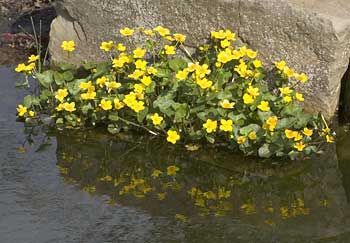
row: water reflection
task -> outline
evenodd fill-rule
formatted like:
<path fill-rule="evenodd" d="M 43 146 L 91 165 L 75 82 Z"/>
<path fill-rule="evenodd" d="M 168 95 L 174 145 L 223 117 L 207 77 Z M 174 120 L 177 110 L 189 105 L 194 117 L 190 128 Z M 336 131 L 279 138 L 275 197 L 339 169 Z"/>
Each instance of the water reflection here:
<path fill-rule="evenodd" d="M 349 181 L 343 180 L 339 170 L 335 149 L 331 148 L 320 158 L 304 161 L 275 163 L 271 161 L 260 162 L 217 148 L 201 148 L 195 151 L 187 151 L 183 148 L 170 146 L 157 139 L 129 134 L 120 134 L 116 137 L 97 132 L 64 132 L 56 134 L 58 166 L 61 174 L 68 183 L 73 183 L 83 190 L 93 195 L 105 194 L 109 196 L 108 203 L 116 206 L 121 205 L 138 208 L 154 216 L 171 217 L 178 221 L 190 224 L 195 222 L 204 224 L 217 216 L 226 222 L 239 222 L 231 225 L 237 229 L 242 229 L 248 225 L 263 229 L 270 228 L 278 235 L 294 235 L 306 239 L 320 239 L 334 236 L 348 231 L 350 224 L 345 188 L 349 188 Z"/>

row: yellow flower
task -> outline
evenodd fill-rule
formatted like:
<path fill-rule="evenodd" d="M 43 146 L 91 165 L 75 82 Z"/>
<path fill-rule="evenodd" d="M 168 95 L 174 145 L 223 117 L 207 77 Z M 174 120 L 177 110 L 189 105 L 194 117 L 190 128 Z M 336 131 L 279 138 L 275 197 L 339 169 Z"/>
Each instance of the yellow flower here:
<path fill-rule="evenodd" d="M 214 121 L 210 119 L 207 119 L 206 123 L 203 124 L 203 128 L 205 128 L 207 133 L 211 133 L 216 131 L 217 127 L 217 121 Z"/>
<path fill-rule="evenodd" d="M 195 62 L 197 63 L 188 63 L 188 68 L 189 72 L 194 72 L 195 71 L 200 67 L 199 62 Z"/>
<path fill-rule="evenodd" d="M 298 132 L 297 131 L 295 138 L 294 136 L 294 141 L 298 141 L 302 140 L 303 137 L 302 134 L 301 134 Z"/>
<path fill-rule="evenodd" d="M 294 144 L 294 148 L 296 148 L 299 152 L 303 151 L 306 145 L 301 142 L 298 142 Z"/>
<path fill-rule="evenodd" d="M 153 125 L 154 125 L 156 126 L 161 124 L 163 120 L 163 118 L 161 115 L 160 117 L 158 113 L 153 114 L 151 117 L 150 117 L 153 123 Z"/>
<path fill-rule="evenodd" d="M 120 58 L 116 59 L 115 57 L 112 61 L 112 65 L 113 63 L 112 67 L 115 68 L 122 68 L 126 62 L 124 59 Z"/>
<path fill-rule="evenodd" d="M 147 70 L 147 73 L 153 75 L 155 75 L 157 73 L 157 69 L 153 67 L 149 67 Z"/>
<path fill-rule="evenodd" d="M 126 48 L 122 43 L 118 43 L 115 48 L 117 48 L 115 49 L 121 52 L 123 52 L 127 49 Z"/>
<path fill-rule="evenodd" d="M 104 110 L 107 111 L 107 110 L 111 110 L 112 108 L 112 101 L 108 100 L 102 99 L 100 102 L 99 106 Z"/>
<path fill-rule="evenodd" d="M 288 67 L 286 67 L 283 69 L 283 73 L 289 78 L 294 76 L 295 74 L 294 70 Z"/>
<path fill-rule="evenodd" d="M 177 171 L 179 171 L 179 168 L 176 166 L 172 165 L 172 166 L 167 167 L 167 175 L 172 176 L 176 175 Z"/>
<path fill-rule="evenodd" d="M 334 143 L 334 137 L 328 134 L 326 136 L 326 142 L 329 143 Z"/>
<path fill-rule="evenodd" d="M 255 68 L 259 68 L 262 67 L 262 62 L 259 60 L 255 60 L 254 59 L 253 64 Z"/>
<path fill-rule="evenodd" d="M 30 117 L 34 117 L 35 116 L 35 112 L 33 111 L 29 111 L 28 113 Z"/>
<path fill-rule="evenodd" d="M 111 91 L 111 90 L 115 89 L 119 89 L 117 88 L 121 87 L 121 83 L 114 81 L 110 81 L 112 82 L 106 82 L 105 84 L 109 94 Z"/>
<path fill-rule="evenodd" d="M 232 58 L 235 60 L 237 60 L 241 58 L 242 56 L 240 52 L 236 50 L 233 50 L 232 53 Z"/>
<path fill-rule="evenodd" d="M 91 100 L 95 99 L 96 95 L 96 92 L 94 90 L 94 86 L 93 89 L 90 90 L 86 93 L 84 93 L 80 95 L 83 100 Z"/>
<path fill-rule="evenodd" d="M 57 95 L 56 93 L 55 98 L 61 102 L 63 101 L 66 96 L 68 96 L 68 90 L 66 89 L 60 89 L 57 91 Z"/>
<path fill-rule="evenodd" d="M 283 96 L 283 100 L 285 103 L 289 103 L 292 102 L 292 97 L 290 96 L 285 96 L 284 98 Z"/>
<path fill-rule="evenodd" d="M 105 85 L 108 80 L 109 79 L 105 76 L 103 76 L 101 77 L 96 80 L 96 84 L 100 86 L 101 88 L 105 86 Z"/>
<path fill-rule="evenodd" d="M 202 64 L 204 65 L 198 65 L 196 69 L 196 74 L 199 78 L 203 78 L 205 75 L 209 75 L 211 72 L 211 70 L 210 70 L 208 65 L 206 64 Z"/>
<path fill-rule="evenodd" d="M 257 136 L 255 131 L 253 131 L 248 134 L 248 138 L 251 140 L 256 140 Z"/>
<path fill-rule="evenodd" d="M 175 214 L 175 218 L 180 220 L 184 222 L 187 222 L 188 220 L 186 216 L 182 214 Z"/>
<path fill-rule="evenodd" d="M 250 49 L 247 49 L 246 54 L 250 59 L 252 59 L 256 58 L 257 54 L 258 53 Z"/>
<path fill-rule="evenodd" d="M 174 144 L 180 139 L 180 135 L 176 132 L 178 131 L 170 130 L 167 133 L 167 141 L 173 144 Z"/>
<path fill-rule="evenodd" d="M 64 104 L 62 103 L 60 103 L 56 108 L 57 111 L 61 111 L 64 110 Z"/>
<path fill-rule="evenodd" d="M 269 102 L 267 101 L 261 101 L 260 105 L 257 106 L 260 110 L 265 112 L 270 111 Z"/>
<path fill-rule="evenodd" d="M 289 139 L 294 139 L 298 134 L 298 132 L 292 130 L 286 129 L 285 130 L 285 136 Z"/>
<path fill-rule="evenodd" d="M 24 105 L 19 104 L 17 108 L 18 115 L 21 117 L 25 115 L 26 112 L 27 114 L 27 107 L 23 106 Z"/>
<path fill-rule="evenodd" d="M 136 84 L 132 87 L 134 87 L 134 91 L 139 94 L 143 93 L 144 89 L 145 89 L 145 85 L 143 84 Z"/>
<path fill-rule="evenodd" d="M 301 82 L 304 83 L 308 81 L 308 76 L 304 73 L 300 74 L 295 74 L 296 79 Z"/>
<path fill-rule="evenodd" d="M 139 59 L 135 62 L 135 64 L 136 68 L 141 70 L 145 71 L 146 69 L 147 62 L 143 60 Z"/>
<path fill-rule="evenodd" d="M 288 95 L 292 93 L 293 91 L 294 90 L 289 87 L 282 87 L 284 88 L 279 88 L 280 91 L 282 95 Z"/>
<path fill-rule="evenodd" d="M 223 63 L 224 64 L 228 62 L 229 62 L 234 59 L 234 57 L 231 52 L 231 50 L 227 48 L 223 51 L 219 52 L 218 57 L 217 55 L 217 60 L 219 63 Z"/>
<path fill-rule="evenodd" d="M 75 43 L 72 39 L 71 41 L 63 41 L 61 45 L 61 48 L 65 51 L 69 52 L 73 52 L 75 49 Z"/>
<path fill-rule="evenodd" d="M 220 102 L 220 106 L 225 109 L 232 109 L 234 107 L 235 103 L 236 102 L 230 102 L 229 100 L 225 99 L 221 101 Z"/>
<path fill-rule="evenodd" d="M 117 110 L 119 110 L 123 108 L 124 107 L 124 103 L 122 102 L 117 98 L 116 98 L 113 100 L 114 104 L 114 108 Z"/>
<path fill-rule="evenodd" d="M 38 60 L 39 60 L 40 56 L 38 55 L 32 55 L 28 57 L 28 61 L 29 63 L 34 62 Z"/>
<path fill-rule="evenodd" d="M 153 36 L 154 34 L 153 30 L 148 29 L 143 31 L 144 34 L 149 36 Z"/>
<path fill-rule="evenodd" d="M 231 41 L 235 41 L 236 40 L 236 36 L 234 32 L 233 34 L 230 30 L 226 30 L 225 33 L 226 39 Z"/>
<path fill-rule="evenodd" d="M 113 41 L 111 41 L 107 42 L 103 41 L 100 46 L 100 49 L 106 52 L 108 52 L 112 49 L 114 45 Z"/>
<path fill-rule="evenodd" d="M 176 78 L 179 80 L 186 80 L 188 77 L 189 72 L 187 68 L 183 69 L 185 70 L 179 70 L 176 75 Z"/>
<path fill-rule="evenodd" d="M 132 36 L 134 32 L 134 30 L 126 27 L 127 28 L 120 29 L 120 33 L 124 36 Z"/>
<path fill-rule="evenodd" d="M 147 76 L 143 76 L 143 79 L 142 77 L 141 81 L 145 86 L 149 86 L 152 82 L 152 81 L 151 77 Z"/>
<path fill-rule="evenodd" d="M 303 94 L 299 93 L 296 93 L 295 96 L 298 101 L 303 102 L 304 100 Z"/>
<path fill-rule="evenodd" d="M 138 79 L 143 75 L 144 75 L 145 72 L 141 70 L 136 69 L 133 73 L 128 75 L 129 78 Z"/>
<path fill-rule="evenodd" d="M 237 143 L 240 144 L 241 144 L 245 143 L 246 139 L 247 138 L 243 136 L 239 136 L 237 139 Z"/>
<path fill-rule="evenodd" d="M 212 81 L 205 79 L 207 78 L 199 79 L 201 78 L 197 79 L 196 78 L 196 82 L 202 89 L 206 89 L 211 87 L 212 85 Z"/>
<path fill-rule="evenodd" d="M 259 88 L 254 88 L 254 87 L 250 85 L 247 90 L 247 91 L 251 96 L 255 97 L 259 96 L 260 92 L 259 94 Z"/>
<path fill-rule="evenodd" d="M 306 126 L 303 130 L 304 135 L 307 135 L 305 136 L 311 137 L 313 134 L 313 130 L 312 129 L 308 129 Z"/>
<path fill-rule="evenodd" d="M 220 129 L 222 131 L 228 132 L 232 132 L 233 130 L 233 122 L 234 121 L 230 120 L 221 119 L 220 122 L 221 122 Z"/>
<path fill-rule="evenodd" d="M 222 48 L 226 48 L 230 46 L 231 46 L 231 44 L 229 40 L 225 39 L 221 41 L 220 44 Z"/>
<path fill-rule="evenodd" d="M 129 107 L 137 113 L 145 109 L 144 102 L 142 101 L 134 101 L 136 102 L 132 102 Z"/>
<path fill-rule="evenodd" d="M 286 62 L 285 61 L 281 61 L 279 62 L 275 62 L 275 65 L 278 70 L 283 71 L 286 66 Z"/>
<path fill-rule="evenodd" d="M 252 96 L 247 93 L 246 92 L 243 96 L 244 105 L 245 104 L 250 104 L 254 103 L 255 99 L 252 97 L 254 96 Z"/>
<path fill-rule="evenodd" d="M 226 33 L 222 30 L 218 30 L 220 31 L 212 31 L 211 33 L 211 37 L 217 39 L 225 39 L 226 37 Z"/>
<path fill-rule="evenodd" d="M 133 52 L 133 57 L 136 58 L 143 58 L 146 53 L 146 50 L 139 47 L 137 47 Z"/>
<path fill-rule="evenodd" d="M 163 172 L 157 169 L 156 169 L 152 172 L 151 177 L 155 178 L 159 177 L 162 173 Z"/>
<path fill-rule="evenodd" d="M 266 122 L 266 128 L 270 131 L 274 131 L 276 126 L 278 122 L 278 118 L 275 116 L 271 116 L 273 117 L 269 117 Z"/>
<path fill-rule="evenodd" d="M 15 69 L 16 72 L 21 72 L 25 71 L 26 67 L 27 66 L 23 63 L 20 64 L 19 63 Z"/>
<path fill-rule="evenodd" d="M 67 103 L 63 103 L 63 106 L 64 110 L 69 111 L 67 112 L 72 112 L 76 110 L 75 106 L 75 102 L 70 102 L 72 103 L 65 102 Z"/>
<path fill-rule="evenodd" d="M 92 87 L 92 82 L 90 81 L 88 82 L 82 82 L 79 84 L 79 88 L 82 90 L 86 90 Z"/>
<path fill-rule="evenodd" d="M 182 34 L 176 33 L 172 35 L 174 36 L 174 38 L 177 42 L 181 43 L 185 42 L 186 38 L 186 36 Z"/>
<path fill-rule="evenodd" d="M 167 55 L 174 55 L 175 53 L 175 46 L 164 45 L 166 46 L 164 46 L 165 52 Z"/>
<path fill-rule="evenodd" d="M 170 34 L 170 33 L 169 29 L 165 28 L 161 26 L 157 26 L 154 30 L 158 32 L 160 36 L 164 37 Z"/>

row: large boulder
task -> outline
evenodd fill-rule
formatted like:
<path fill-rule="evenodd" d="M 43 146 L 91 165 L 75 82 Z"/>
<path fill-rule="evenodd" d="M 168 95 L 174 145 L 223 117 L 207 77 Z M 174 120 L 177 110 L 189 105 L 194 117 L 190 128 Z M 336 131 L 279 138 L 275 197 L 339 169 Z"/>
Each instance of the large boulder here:
<path fill-rule="evenodd" d="M 137 26 L 152 27 L 163 25 L 174 31 L 181 32 L 188 35 L 189 44 L 196 44 L 204 42 L 211 30 L 223 28 L 235 31 L 242 42 L 259 51 L 260 57 L 269 64 L 282 59 L 286 60 L 289 65 L 300 72 L 306 72 L 310 77 L 310 82 L 301 88 L 306 98 L 305 109 L 310 112 L 315 113 L 321 112 L 328 118 L 332 117 L 337 111 L 341 86 L 341 80 L 349 65 L 350 53 L 350 3 L 346 0 L 214 0 L 210 1 L 204 0 L 171 1 L 167 0 L 140 0 L 136 1 L 122 0 L 118 1 L 82 0 L 61 0 L 60 15 L 52 24 L 50 50 L 54 62 L 67 60 L 67 55 L 60 50 L 61 41 L 71 39 L 76 41 L 79 48 L 70 61 L 79 62 L 90 59 L 101 60 L 107 58 L 99 49 L 100 42 L 104 40 L 120 40 L 118 30 L 126 26 L 131 27 Z"/>

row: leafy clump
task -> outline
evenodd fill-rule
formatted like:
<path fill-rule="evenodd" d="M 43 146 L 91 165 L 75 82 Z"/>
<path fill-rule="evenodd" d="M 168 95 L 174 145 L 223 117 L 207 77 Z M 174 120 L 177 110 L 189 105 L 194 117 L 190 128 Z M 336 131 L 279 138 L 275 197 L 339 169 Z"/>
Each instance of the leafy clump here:
<path fill-rule="evenodd" d="M 57 68 L 39 72 L 41 66 L 39 56 L 30 56 L 28 65 L 21 63 L 15 70 L 24 73 L 26 78 L 31 75 L 40 85 L 39 93 L 25 97 L 24 104 L 18 106 L 18 116 L 27 120 L 39 119 L 38 113 L 47 113 L 54 119 L 57 126 L 83 128 L 104 124 L 110 133 L 115 133 L 132 128 L 143 129 L 155 135 L 164 135 L 169 143 L 191 143 L 205 139 L 210 143 L 225 144 L 229 147 L 238 148 L 248 155 L 257 155 L 261 157 L 280 156 L 288 156 L 295 158 L 319 152 L 319 146 L 325 142 L 334 142 L 331 132 L 322 116 L 314 116 L 304 113 L 299 103 L 304 101 L 303 94 L 296 91 L 300 85 L 308 81 L 307 74 L 297 73 L 287 65 L 285 61 L 276 62 L 273 70 L 265 70 L 257 52 L 244 46 L 239 47 L 235 45 L 236 35 L 229 30 L 211 31 L 210 43 L 200 46 L 192 55 L 185 45 L 186 36 L 178 33 L 173 34 L 166 28 L 159 26 L 152 30 L 140 28 L 137 30 L 126 28 L 119 31 L 128 42 L 130 38 L 146 41 L 139 42 L 133 47 L 111 41 L 101 43 L 100 49 L 110 56 L 110 61 L 102 63 L 84 63 L 80 69 L 69 63 L 60 63 Z M 73 55 L 76 48 L 74 41 L 64 41 L 61 47 L 69 55 Z"/>

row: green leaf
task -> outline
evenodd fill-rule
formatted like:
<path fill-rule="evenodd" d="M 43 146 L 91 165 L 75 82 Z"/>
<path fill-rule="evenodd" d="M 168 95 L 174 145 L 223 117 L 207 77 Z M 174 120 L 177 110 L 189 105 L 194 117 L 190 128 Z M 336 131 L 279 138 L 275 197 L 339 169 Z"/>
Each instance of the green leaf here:
<path fill-rule="evenodd" d="M 175 103 L 172 99 L 172 95 L 167 95 L 165 96 L 159 96 L 153 103 L 153 107 L 155 108 L 159 108 L 161 112 L 167 114 L 165 115 L 172 116 L 174 113 L 174 111 L 172 111 L 171 106 Z"/>
<path fill-rule="evenodd" d="M 68 82 L 73 80 L 74 78 L 74 76 L 72 72 L 71 71 L 67 71 L 63 73 L 64 80 L 68 81 Z"/>
<path fill-rule="evenodd" d="M 181 122 L 181 120 L 185 118 L 187 116 L 189 109 L 187 104 L 174 103 L 172 106 L 174 108 L 175 112 L 175 116 L 174 121 L 177 122 Z"/>
<path fill-rule="evenodd" d="M 157 68 L 157 73 L 155 75 L 156 77 L 163 78 L 169 78 L 171 73 L 170 70 L 167 69 Z"/>
<path fill-rule="evenodd" d="M 118 121 L 119 119 L 118 112 L 112 112 L 108 115 L 108 119 L 110 119 L 112 121 Z"/>
<path fill-rule="evenodd" d="M 40 99 L 37 97 L 33 95 L 28 95 L 24 97 L 24 106 L 28 107 L 28 108 L 32 106 L 33 105 L 39 105 L 40 103 Z"/>
<path fill-rule="evenodd" d="M 232 92 L 229 90 L 224 90 L 218 93 L 218 98 L 222 100 L 223 99 L 228 99 L 228 100 L 232 99 Z"/>
<path fill-rule="evenodd" d="M 148 113 L 148 109 L 149 110 L 147 106 L 146 108 L 141 111 L 137 113 L 137 119 L 139 123 L 142 123 Z"/>
<path fill-rule="evenodd" d="M 108 132 L 112 134 L 116 134 L 120 132 L 120 128 L 115 124 L 109 124 L 107 127 Z"/>
<path fill-rule="evenodd" d="M 246 116 L 245 115 L 241 113 L 242 114 L 234 115 L 232 112 L 228 114 L 228 116 L 232 121 L 233 119 L 234 124 L 239 125 L 237 126 L 241 126 L 244 125 L 246 118 Z"/>
<path fill-rule="evenodd" d="M 57 85 L 62 85 L 65 79 L 63 74 L 59 72 L 55 71 L 53 74 L 54 80 Z"/>
<path fill-rule="evenodd" d="M 60 63 L 59 65 L 58 63 L 58 68 L 59 66 L 60 70 L 64 71 L 71 70 L 75 70 L 76 68 L 77 67 L 73 64 L 69 63 Z"/>
<path fill-rule="evenodd" d="M 261 128 L 258 124 L 250 124 L 246 126 L 241 128 L 240 130 L 240 134 L 244 135 L 245 136 L 246 136 L 251 132 L 253 131 L 257 133 Z"/>
<path fill-rule="evenodd" d="M 39 82 L 40 84 L 46 88 L 49 88 L 50 84 L 54 81 L 53 75 L 53 71 L 49 70 L 48 70 L 41 73 L 37 73 L 36 72 L 35 77 Z"/>
<path fill-rule="evenodd" d="M 63 118 L 59 118 L 56 120 L 56 124 L 63 124 L 64 122 Z"/>
<path fill-rule="evenodd" d="M 83 105 L 81 109 L 83 114 L 86 114 L 84 115 L 88 114 L 89 110 L 92 110 L 93 108 L 91 104 L 89 102 L 87 105 Z"/>
<path fill-rule="evenodd" d="M 258 153 L 259 157 L 264 158 L 270 158 L 272 154 L 271 153 L 270 149 L 269 148 L 269 144 L 265 144 L 259 148 Z"/>
<path fill-rule="evenodd" d="M 276 126 L 276 129 L 281 129 L 292 128 L 295 123 L 297 119 L 292 117 L 288 118 L 283 118 L 279 120 Z"/>
<path fill-rule="evenodd" d="M 176 72 L 183 69 L 188 65 L 186 61 L 182 58 L 175 58 L 168 61 L 170 62 L 168 62 L 170 69 L 171 69 Z"/>
<path fill-rule="evenodd" d="M 95 79 L 99 77 L 104 75 L 104 74 L 108 73 L 108 72 L 111 68 L 111 63 L 109 62 L 105 62 L 97 64 L 96 69 L 96 73 L 93 74 L 92 79 Z"/>

